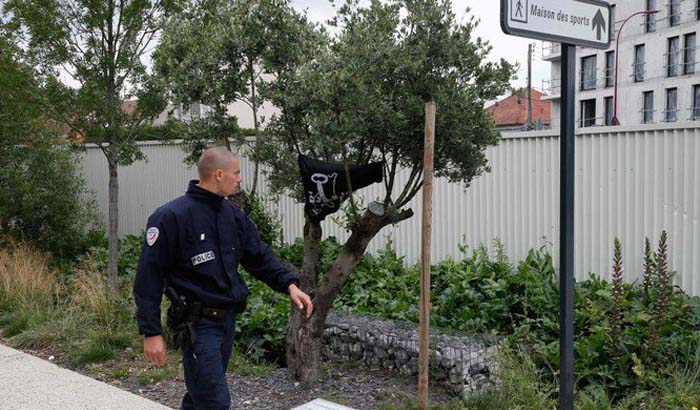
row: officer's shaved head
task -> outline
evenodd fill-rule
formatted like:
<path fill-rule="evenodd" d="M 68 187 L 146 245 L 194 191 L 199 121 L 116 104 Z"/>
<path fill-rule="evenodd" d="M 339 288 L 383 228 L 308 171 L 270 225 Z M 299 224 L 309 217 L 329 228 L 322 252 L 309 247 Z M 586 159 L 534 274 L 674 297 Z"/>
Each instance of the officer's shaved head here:
<path fill-rule="evenodd" d="M 198 161 L 198 170 L 200 181 L 207 181 L 211 179 L 217 169 L 226 169 L 231 166 L 232 163 L 238 159 L 237 156 L 224 147 L 219 146 L 217 147 L 213 147 L 205 150 Z"/>

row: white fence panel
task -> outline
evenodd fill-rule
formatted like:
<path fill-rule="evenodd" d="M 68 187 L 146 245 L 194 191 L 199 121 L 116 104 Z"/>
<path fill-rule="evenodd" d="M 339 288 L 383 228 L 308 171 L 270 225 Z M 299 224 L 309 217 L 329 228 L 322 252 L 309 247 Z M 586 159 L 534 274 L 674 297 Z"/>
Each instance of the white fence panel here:
<path fill-rule="evenodd" d="M 670 238 L 671 268 L 679 273 L 675 283 L 690 293 L 700 296 L 700 188 L 700 126 L 693 122 L 649 126 L 590 128 L 580 129 L 576 145 L 575 266 L 577 279 L 585 279 L 589 272 L 595 272 L 608 279 L 612 258 L 612 246 L 615 235 L 622 240 L 627 279 L 634 280 L 641 276 L 644 239 L 649 236 L 655 245 L 662 230 L 668 230 Z M 496 237 L 503 242 L 512 261 L 522 260 L 530 248 L 547 246 L 557 258 L 559 227 L 559 148 L 557 131 L 503 134 L 500 145 L 486 150 L 492 171 L 476 179 L 468 189 L 441 179 L 435 179 L 432 252 L 434 260 L 460 256 L 458 245 L 467 244 L 472 250 L 484 242 L 491 250 Z M 185 191 L 188 180 L 196 177 L 196 171 L 183 165 L 184 154 L 178 145 L 145 143 L 141 146 L 149 160 L 120 169 L 120 235 L 141 232 L 148 216 L 154 209 Z M 414 217 L 395 226 L 386 227 L 370 245 L 370 253 L 385 246 L 387 236 L 391 239 L 399 255 L 404 255 L 407 263 L 417 263 L 420 253 L 420 213 L 420 193 L 410 204 L 415 213 Z M 107 218 L 107 166 L 99 148 L 90 146 L 82 160 L 90 188 L 96 191 L 99 207 Z M 283 223 L 285 241 L 291 241 L 303 235 L 303 206 L 286 197 L 272 198 L 268 196 L 265 201 L 270 209 L 277 212 Z M 332 235 L 343 241 L 349 234 L 329 216 L 323 223 L 324 237 Z M 376 184 L 359 192 L 365 203 L 384 196 L 384 185 Z M 252 163 L 243 158 L 244 179 L 249 183 L 253 170 Z M 260 193 L 270 192 L 264 177 L 260 182 Z M 407 180 L 407 173 L 401 173 L 399 182 Z"/>

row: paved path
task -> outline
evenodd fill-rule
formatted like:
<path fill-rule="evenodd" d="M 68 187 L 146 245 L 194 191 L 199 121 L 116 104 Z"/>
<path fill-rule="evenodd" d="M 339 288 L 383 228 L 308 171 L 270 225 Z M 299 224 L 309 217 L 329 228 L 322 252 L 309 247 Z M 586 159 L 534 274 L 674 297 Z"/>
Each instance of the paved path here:
<path fill-rule="evenodd" d="M 144 398 L 66 369 L 59 367 L 54 364 L 0 344 L 0 409 L 7 410 L 168 410 L 169 408 Z"/>

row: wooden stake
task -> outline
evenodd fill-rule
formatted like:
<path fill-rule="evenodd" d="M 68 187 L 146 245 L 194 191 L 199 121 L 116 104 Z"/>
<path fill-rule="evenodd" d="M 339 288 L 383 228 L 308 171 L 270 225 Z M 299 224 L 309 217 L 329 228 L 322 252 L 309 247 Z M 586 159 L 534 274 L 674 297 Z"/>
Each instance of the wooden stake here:
<path fill-rule="evenodd" d="M 418 410 L 428 410 L 428 384 L 429 377 L 428 373 L 429 365 L 429 328 L 430 306 L 430 285 L 432 210 L 433 167 L 434 153 L 434 142 L 436 107 L 435 103 L 431 101 L 426 104 L 425 113 L 425 133 L 424 156 L 423 189 L 422 231 L 421 276 L 420 313 L 420 329 L 418 395 Z"/>

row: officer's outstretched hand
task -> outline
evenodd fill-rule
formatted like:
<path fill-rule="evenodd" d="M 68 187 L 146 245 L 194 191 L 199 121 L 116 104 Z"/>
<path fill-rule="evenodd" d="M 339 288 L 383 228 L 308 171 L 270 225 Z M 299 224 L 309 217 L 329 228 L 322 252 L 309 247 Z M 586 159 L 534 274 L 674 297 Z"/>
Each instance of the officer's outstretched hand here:
<path fill-rule="evenodd" d="M 147 361 L 155 364 L 158 366 L 163 366 L 165 362 L 166 358 L 166 345 L 164 339 L 161 335 L 144 337 L 144 355 Z"/>
<path fill-rule="evenodd" d="M 313 304 L 310 297 L 305 293 L 298 288 L 295 284 L 291 284 L 288 288 L 290 298 L 295 307 L 296 307 L 303 312 L 306 307 L 306 311 L 305 318 L 309 319 L 313 311 Z"/>

